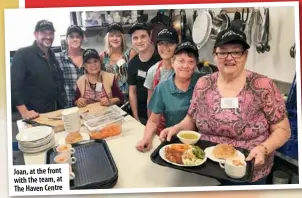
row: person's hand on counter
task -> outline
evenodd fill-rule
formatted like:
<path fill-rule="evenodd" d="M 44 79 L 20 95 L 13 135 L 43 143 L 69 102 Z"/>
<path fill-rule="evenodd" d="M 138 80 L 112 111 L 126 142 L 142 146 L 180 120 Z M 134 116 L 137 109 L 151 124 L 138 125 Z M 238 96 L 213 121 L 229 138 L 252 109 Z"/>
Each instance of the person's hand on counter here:
<path fill-rule="evenodd" d="M 100 105 L 103 106 L 110 106 L 111 104 L 110 100 L 108 99 L 110 98 L 103 97 L 105 98 L 101 98 L 100 101 Z"/>
<path fill-rule="evenodd" d="M 77 106 L 80 108 L 85 107 L 87 104 L 86 99 L 82 98 L 79 98 L 76 102 Z"/>
<path fill-rule="evenodd" d="M 141 152 L 145 152 L 150 150 L 152 146 L 152 139 L 144 138 L 138 142 L 136 146 L 137 150 Z"/>
<path fill-rule="evenodd" d="M 39 113 L 35 112 L 37 111 L 32 110 L 28 110 L 26 106 L 24 105 L 20 105 L 22 106 L 17 106 L 17 108 L 19 112 L 23 119 L 32 120 L 30 119 L 35 119 L 35 118 L 39 117 Z"/>

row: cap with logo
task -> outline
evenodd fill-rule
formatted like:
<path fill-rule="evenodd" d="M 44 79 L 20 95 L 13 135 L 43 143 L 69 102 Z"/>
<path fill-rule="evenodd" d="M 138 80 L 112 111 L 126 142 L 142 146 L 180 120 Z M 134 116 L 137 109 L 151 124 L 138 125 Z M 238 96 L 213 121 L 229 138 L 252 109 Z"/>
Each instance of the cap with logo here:
<path fill-rule="evenodd" d="M 86 63 L 89 59 L 93 58 L 98 59 L 100 59 L 99 53 L 94 49 L 85 49 L 83 52 L 83 62 Z"/>
<path fill-rule="evenodd" d="M 119 31 L 124 34 L 124 31 L 122 25 L 119 23 L 112 23 L 108 26 L 107 31 L 107 33 L 113 31 Z"/>
<path fill-rule="evenodd" d="M 167 41 L 173 43 L 177 43 L 178 45 L 179 40 L 178 35 L 175 29 L 171 27 L 166 27 L 168 28 L 163 28 L 162 30 L 158 32 L 156 40 L 156 43 L 160 41 Z"/>
<path fill-rule="evenodd" d="M 72 25 L 68 27 L 66 35 L 69 35 L 73 33 L 78 33 L 82 38 L 84 35 L 83 30 L 78 26 L 76 25 Z"/>
<path fill-rule="evenodd" d="M 198 60 L 199 54 L 199 52 L 197 47 L 195 43 L 191 41 L 185 41 L 183 42 L 177 46 L 175 51 L 174 54 L 177 54 L 182 51 L 190 52 L 194 53 L 194 54 Z"/>
<path fill-rule="evenodd" d="M 151 29 L 151 25 L 150 25 L 147 23 L 139 22 L 137 22 L 133 24 L 132 25 L 129 30 L 128 32 L 130 35 L 137 30 L 143 30 L 150 31 Z"/>
<path fill-rule="evenodd" d="M 42 20 L 38 21 L 35 27 L 35 32 L 38 32 L 46 30 L 55 31 L 53 24 L 53 23 L 47 20 Z"/>
<path fill-rule="evenodd" d="M 237 29 L 231 28 L 224 30 L 220 32 L 217 36 L 214 46 L 214 47 L 218 47 L 223 45 L 229 43 L 237 42 L 242 44 L 245 47 L 243 48 L 249 49 L 250 47 L 246 40 L 246 37 L 245 33 Z"/>

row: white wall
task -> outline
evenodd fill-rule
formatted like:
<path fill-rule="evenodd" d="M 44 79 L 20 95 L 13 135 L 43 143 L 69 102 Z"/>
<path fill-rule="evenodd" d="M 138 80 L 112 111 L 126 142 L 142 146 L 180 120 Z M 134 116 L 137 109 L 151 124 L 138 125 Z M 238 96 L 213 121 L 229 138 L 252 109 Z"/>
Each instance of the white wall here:
<path fill-rule="evenodd" d="M 15 10 L 8 10 L 5 14 L 5 44 L 6 50 L 16 50 L 21 47 L 27 46 L 32 44 L 34 40 L 34 31 L 37 21 L 44 19 L 53 22 L 55 30 L 56 28 L 55 39 L 53 45 L 56 46 L 60 46 L 60 35 L 66 34 L 67 27 L 70 25 L 70 12 L 67 10 L 62 10 L 56 9 L 58 10 L 48 9 L 17 9 L 19 10 L 13 9 Z"/>
<path fill-rule="evenodd" d="M 295 71 L 295 59 L 291 58 L 289 54 L 290 47 L 292 46 L 295 41 L 294 26 L 295 28 L 294 7 L 270 7 L 270 22 L 271 40 L 269 43 L 271 47 L 270 51 L 263 54 L 258 54 L 255 49 L 255 45 L 252 45 L 246 67 L 251 70 L 268 76 L 273 79 L 289 83 L 292 82 Z M 48 9 L 31 9 L 19 10 L 12 10 L 5 15 L 6 28 L 6 39 L 5 37 L 7 50 L 16 50 L 21 47 L 32 44 L 34 38 L 33 36 L 33 32 L 36 22 L 41 19 L 47 19 L 53 22 L 57 31 L 54 45 L 60 45 L 60 35 L 65 34 L 67 28 L 70 24 L 70 15 L 68 10 Z M 213 42 L 209 41 L 200 51 L 200 57 L 213 63 L 212 53 Z M 83 47 L 93 47 L 100 51 L 103 50 L 103 40 L 101 37 L 98 41 L 95 36 L 86 39 Z M 192 22 L 193 10 L 186 10 L 188 23 L 192 28 Z M 157 10 L 148 10 L 144 12 L 149 15 L 149 21 L 156 15 Z M 127 35 L 128 44 L 131 44 L 130 36 Z M 221 9 L 212 9 L 214 12 L 218 13 Z M 233 19 L 232 14 L 229 18 Z M 176 11 L 176 15 L 180 12 Z"/>

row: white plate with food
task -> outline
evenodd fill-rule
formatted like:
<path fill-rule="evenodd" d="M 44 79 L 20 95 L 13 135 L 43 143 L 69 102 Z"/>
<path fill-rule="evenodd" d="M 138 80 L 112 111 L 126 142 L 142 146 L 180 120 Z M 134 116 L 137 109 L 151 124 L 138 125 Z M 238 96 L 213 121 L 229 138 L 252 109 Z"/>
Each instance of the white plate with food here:
<path fill-rule="evenodd" d="M 170 144 L 161 148 L 159 152 L 160 157 L 167 162 L 177 166 L 190 167 L 200 166 L 201 165 L 206 162 L 207 158 L 204 151 L 200 148 L 197 146 L 190 145 L 186 144 Z"/>
<path fill-rule="evenodd" d="M 245 160 L 245 155 L 239 151 L 235 149 L 232 145 L 226 144 L 218 144 L 215 146 L 209 147 L 205 149 L 206 156 L 211 160 L 220 163 L 224 163 L 227 158 L 236 157 L 237 157 L 242 160 Z"/>
<path fill-rule="evenodd" d="M 78 142 L 90 140 L 90 137 L 88 133 L 71 132 L 67 133 L 65 133 L 64 137 L 63 137 L 59 140 L 59 144 L 71 144 L 78 143 Z"/>

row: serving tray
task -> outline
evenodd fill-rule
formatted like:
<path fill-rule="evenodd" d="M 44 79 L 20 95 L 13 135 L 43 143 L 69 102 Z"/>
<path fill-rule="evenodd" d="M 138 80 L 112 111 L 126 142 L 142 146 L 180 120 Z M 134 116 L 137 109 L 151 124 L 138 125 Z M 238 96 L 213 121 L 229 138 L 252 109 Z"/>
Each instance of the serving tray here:
<path fill-rule="evenodd" d="M 168 167 L 176 169 L 183 171 L 192 173 L 209 177 L 214 178 L 220 180 L 224 180 L 236 182 L 251 182 L 252 180 L 254 165 L 254 161 L 248 161 L 247 163 L 247 167 L 246 174 L 243 178 L 239 179 L 236 179 L 230 178 L 220 166 L 219 163 L 213 161 L 208 158 L 206 162 L 199 166 L 190 167 L 178 166 L 167 162 L 160 157 L 159 152 L 161 148 L 169 144 L 180 143 L 182 142 L 175 136 L 173 136 L 170 142 L 164 141 L 166 142 L 163 142 L 155 149 L 151 155 L 151 160 L 155 163 L 159 165 Z M 217 145 L 217 144 L 212 142 L 201 140 L 199 140 L 195 145 L 200 147 L 203 151 L 204 150 L 209 147 Z M 242 153 L 247 157 L 249 153 L 249 151 L 245 149 L 239 148 L 235 148 Z"/>

